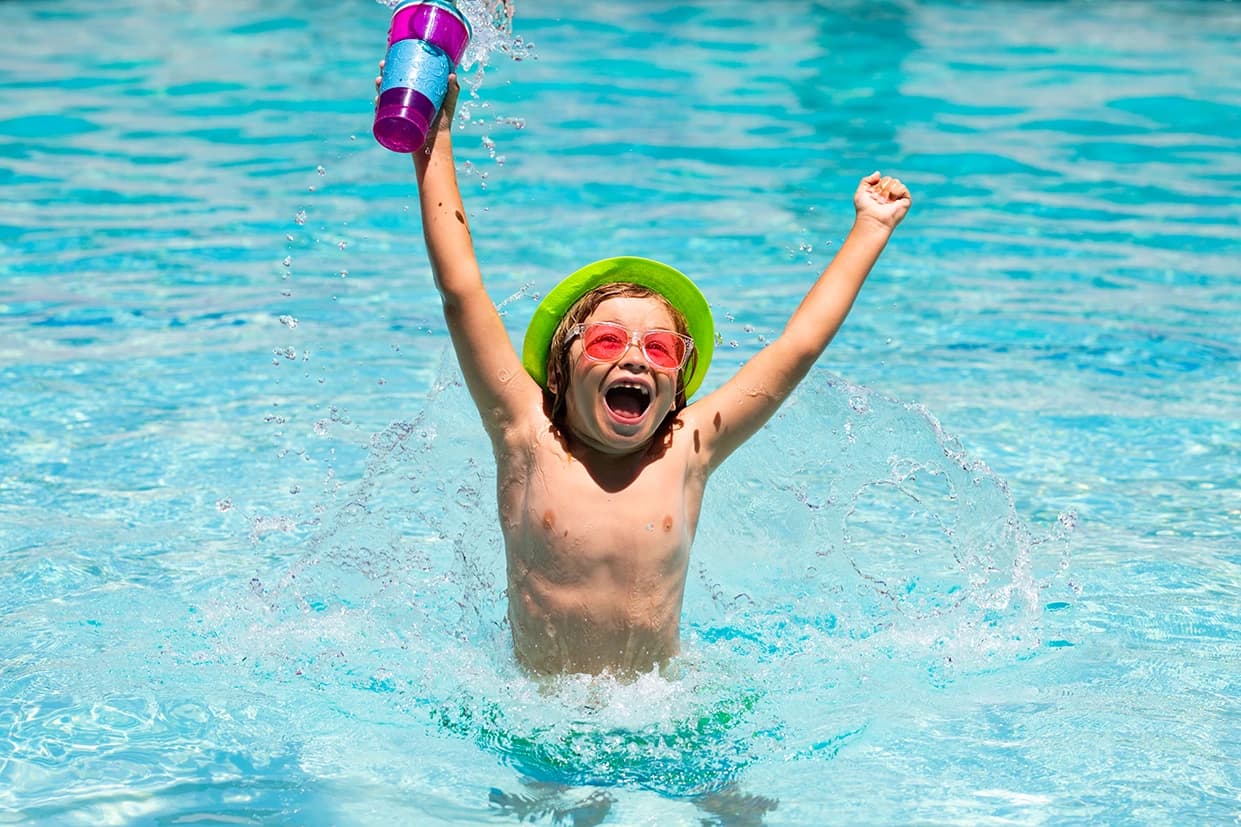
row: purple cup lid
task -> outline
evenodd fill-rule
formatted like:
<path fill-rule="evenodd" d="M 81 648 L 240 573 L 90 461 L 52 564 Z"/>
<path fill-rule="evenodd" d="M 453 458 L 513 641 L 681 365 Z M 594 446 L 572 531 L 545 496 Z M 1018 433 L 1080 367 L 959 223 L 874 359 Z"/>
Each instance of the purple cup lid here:
<path fill-rule="evenodd" d="M 431 43 L 444 51 L 455 65 L 459 64 L 469 42 L 472 32 L 469 22 L 455 6 L 442 0 L 412 0 L 397 7 L 393 14 L 388 39 L 389 46 L 398 41 L 411 38 Z"/>

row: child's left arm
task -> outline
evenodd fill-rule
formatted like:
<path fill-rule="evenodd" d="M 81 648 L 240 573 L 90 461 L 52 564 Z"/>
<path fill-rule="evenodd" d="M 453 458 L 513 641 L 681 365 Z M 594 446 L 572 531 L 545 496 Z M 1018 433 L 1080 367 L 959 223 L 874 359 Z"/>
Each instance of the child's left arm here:
<path fill-rule="evenodd" d="M 707 468 L 710 472 L 766 422 L 809 371 L 843 323 L 866 278 L 898 223 L 903 219 L 911 203 L 909 191 L 900 180 L 874 173 L 862 179 L 854 194 L 855 222 L 834 258 L 808 292 L 779 337 L 749 360 L 731 379 L 714 392 L 688 407 L 681 417 L 699 433 Z"/>

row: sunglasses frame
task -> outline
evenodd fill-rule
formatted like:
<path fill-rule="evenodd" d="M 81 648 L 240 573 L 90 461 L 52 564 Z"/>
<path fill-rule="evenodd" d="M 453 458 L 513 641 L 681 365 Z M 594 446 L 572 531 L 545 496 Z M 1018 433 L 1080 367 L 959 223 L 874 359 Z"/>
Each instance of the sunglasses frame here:
<path fill-rule="evenodd" d="M 632 330 L 616 322 L 598 321 L 578 323 L 569 328 L 566 346 L 579 336 L 583 338 L 583 354 L 590 360 L 599 363 L 615 362 L 636 345 L 647 363 L 653 369 L 668 372 L 678 372 L 685 367 L 694 349 L 694 340 L 689 336 L 670 330 L 657 328 L 643 331 Z M 599 358 L 591 354 L 585 345 L 585 333 L 590 327 L 601 326 L 621 331 L 627 335 L 627 342 L 625 347 L 616 358 L 610 359 Z M 658 364 L 650 358 L 646 342 L 648 336 L 655 333 L 672 335 L 681 341 L 685 347 L 679 365 L 666 367 Z"/>

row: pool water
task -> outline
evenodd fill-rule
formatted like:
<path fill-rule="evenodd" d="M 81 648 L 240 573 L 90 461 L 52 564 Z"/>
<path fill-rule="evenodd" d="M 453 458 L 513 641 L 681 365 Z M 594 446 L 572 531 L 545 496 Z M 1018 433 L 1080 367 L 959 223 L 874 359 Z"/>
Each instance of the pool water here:
<path fill-rule="evenodd" d="M 494 32 L 471 0 L 479 36 L 457 148 L 480 264 L 516 339 L 542 291 L 583 262 L 614 253 L 654 256 L 693 274 L 713 305 L 720 334 L 709 389 L 772 339 L 849 227 L 855 182 L 875 168 L 902 176 L 915 200 L 834 344 L 782 413 L 713 478 L 694 550 L 684 616 L 685 651 L 671 673 L 625 684 L 573 675 L 542 686 L 524 678 L 511 659 L 489 449 L 451 357 L 421 238 L 410 162 L 370 139 L 371 96 L 389 11 L 378 2 L 0 2 L 0 186 L 0 822 L 28 823 L 816 825 L 828 823 L 1231 823 L 1241 818 L 1241 327 L 1241 9 L 1216 2 L 741 3 L 492 3 Z"/>

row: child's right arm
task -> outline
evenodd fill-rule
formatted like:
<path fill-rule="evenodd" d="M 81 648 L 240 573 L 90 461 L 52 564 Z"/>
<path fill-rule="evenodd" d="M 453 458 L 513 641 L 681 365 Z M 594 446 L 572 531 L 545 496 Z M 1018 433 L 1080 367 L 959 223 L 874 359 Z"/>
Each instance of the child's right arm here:
<path fill-rule="evenodd" d="M 412 154 L 420 198 L 423 231 L 432 271 L 442 299 L 446 322 L 464 378 L 490 436 L 496 441 L 523 416 L 542 409 L 542 391 L 523 368 L 502 321 L 483 284 L 455 172 L 450 130 L 459 89 L 454 75 L 439 114 L 432 125 L 424 148 Z"/>
<path fill-rule="evenodd" d="M 720 388 L 689 406 L 682 417 L 696 436 L 695 446 L 711 471 L 753 434 L 773 415 L 829 344 L 844 321 L 869 272 L 883 250 L 893 230 L 904 217 L 911 203 L 908 189 L 898 179 L 880 176 L 878 172 L 863 178 L 854 194 L 856 219 L 843 244 L 792 315 L 780 336 L 759 352 Z"/>

